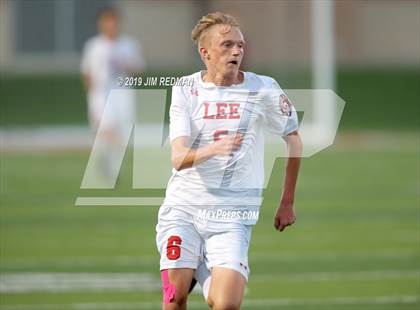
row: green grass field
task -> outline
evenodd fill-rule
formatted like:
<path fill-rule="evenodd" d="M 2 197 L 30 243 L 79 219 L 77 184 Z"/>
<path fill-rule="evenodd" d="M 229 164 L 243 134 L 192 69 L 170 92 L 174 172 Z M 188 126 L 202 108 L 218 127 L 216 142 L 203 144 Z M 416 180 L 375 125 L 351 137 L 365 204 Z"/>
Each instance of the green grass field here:
<path fill-rule="evenodd" d="M 303 161 L 296 201 L 298 219 L 295 225 L 283 233 L 274 232 L 272 221 L 282 176 L 281 162 L 279 161 L 266 192 L 259 223 L 254 229 L 250 251 L 251 274 L 243 309 L 303 309 L 362 309 L 377 310 L 420 309 L 420 275 L 418 188 L 418 150 L 415 144 L 416 133 L 408 137 L 391 141 L 386 145 L 363 149 L 347 143 L 342 143 Z M 88 156 L 88 151 L 61 152 L 1 153 L 0 267 L 2 274 L 2 289 L 13 287 L 12 282 L 35 283 L 35 288 L 20 291 L 6 291 L 1 295 L 0 306 L 1 310 L 120 309 L 159 309 L 161 298 L 159 287 L 159 259 L 155 244 L 155 226 L 157 218 L 157 207 L 75 207 L 74 203 L 77 196 L 99 195 L 94 191 L 83 191 L 79 189 Z M 133 288 L 119 289 L 114 286 L 110 289 L 70 286 L 69 281 L 83 277 L 100 277 L 96 285 L 112 284 L 115 275 L 124 282 L 132 274 L 141 274 L 143 281 Z M 145 192 L 131 189 L 129 155 L 117 191 L 100 191 L 100 195 L 139 195 Z M 201 296 L 193 293 L 190 300 L 190 309 L 208 309 Z M 59 276 L 66 279 L 68 287 L 61 287 L 50 279 Z M 48 281 L 54 288 L 43 287 Z"/>

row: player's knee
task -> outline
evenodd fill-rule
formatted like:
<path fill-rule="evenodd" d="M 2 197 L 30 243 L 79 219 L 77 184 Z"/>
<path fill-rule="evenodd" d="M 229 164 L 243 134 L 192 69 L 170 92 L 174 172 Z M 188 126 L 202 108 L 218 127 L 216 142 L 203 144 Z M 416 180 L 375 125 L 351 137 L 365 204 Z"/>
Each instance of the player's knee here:
<path fill-rule="evenodd" d="M 217 298 L 213 299 L 209 297 L 207 301 L 209 306 L 214 310 L 239 310 L 241 305 L 241 301 L 239 300 L 235 300 L 228 298 Z"/>
<path fill-rule="evenodd" d="M 175 296 L 169 303 L 165 304 L 164 305 L 164 310 L 176 310 L 185 309 L 187 303 L 187 299 L 188 295 L 186 294 L 176 294 Z"/>
<path fill-rule="evenodd" d="M 186 307 L 188 295 L 188 290 L 189 286 L 186 284 L 192 282 L 188 275 L 192 274 L 192 270 L 180 270 L 171 270 L 171 281 L 169 280 L 170 274 L 168 270 L 162 270 L 161 272 L 164 310 L 170 310 L 185 309 Z"/>
<path fill-rule="evenodd" d="M 187 302 L 188 294 L 180 294 L 176 296 L 175 297 L 175 302 L 178 306 L 183 307 L 187 304 Z"/>

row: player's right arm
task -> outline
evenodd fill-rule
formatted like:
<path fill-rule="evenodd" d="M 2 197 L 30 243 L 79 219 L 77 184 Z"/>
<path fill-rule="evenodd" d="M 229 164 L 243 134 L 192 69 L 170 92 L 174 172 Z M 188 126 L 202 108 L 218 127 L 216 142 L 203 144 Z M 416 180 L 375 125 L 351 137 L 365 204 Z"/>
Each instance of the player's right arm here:
<path fill-rule="evenodd" d="M 91 72 L 92 54 L 92 41 L 90 40 L 85 43 L 85 44 L 82 51 L 81 63 L 80 64 L 81 77 L 84 87 L 86 91 L 89 91 L 92 85 L 91 77 L 90 70 Z"/>
<path fill-rule="evenodd" d="M 171 157 L 171 161 L 173 166 L 176 170 L 180 170 L 192 167 L 205 161 L 216 155 L 227 155 L 239 148 L 242 140 L 242 135 L 238 134 L 229 134 L 214 142 L 199 148 L 191 148 L 189 143 L 191 134 L 191 126 L 190 128 L 191 116 L 189 110 L 190 101 L 188 97 L 185 93 L 183 87 L 175 86 L 172 89 L 172 97 L 170 109 L 170 121 L 169 132 L 172 150 Z"/>
<path fill-rule="evenodd" d="M 89 91 L 91 86 L 91 82 L 90 75 L 86 74 L 82 74 L 82 80 L 84 87 L 86 91 Z"/>
<path fill-rule="evenodd" d="M 240 146 L 243 138 L 242 134 L 229 134 L 215 142 L 199 148 L 195 149 L 188 147 L 188 143 L 189 137 L 183 136 L 178 137 L 173 140 L 171 145 L 172 149 L 171 161 L 174 168 L 179 171 L 180 170 L 192 167 L 205 161 L 216 155 L 228 155 L 237 150 Z"/>

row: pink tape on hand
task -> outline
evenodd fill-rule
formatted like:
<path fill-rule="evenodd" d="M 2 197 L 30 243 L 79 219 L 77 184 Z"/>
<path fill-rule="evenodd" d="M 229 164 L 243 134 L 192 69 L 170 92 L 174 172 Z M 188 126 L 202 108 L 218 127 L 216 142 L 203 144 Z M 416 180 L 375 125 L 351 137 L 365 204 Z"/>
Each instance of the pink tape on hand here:
<path fill-rule="evenodd" d="M 168 304 L 174 299 L 176 291 L 176 289 L 175 285 L 171 284 L 169 281 L 168 270 L 162 270 L 161 273 L 162 284 L 163 292 L 163 300 L 164 304 Z"/>

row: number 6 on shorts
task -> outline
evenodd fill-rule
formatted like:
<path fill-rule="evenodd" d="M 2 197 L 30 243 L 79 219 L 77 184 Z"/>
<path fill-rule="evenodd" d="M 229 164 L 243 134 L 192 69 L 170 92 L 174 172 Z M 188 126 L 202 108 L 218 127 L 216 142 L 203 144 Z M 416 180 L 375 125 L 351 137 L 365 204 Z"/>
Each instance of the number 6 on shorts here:
<path fill-rule="evenodd" d="M 175 260 L 179 258 L 181 253 L 181 249 L 180 246 L 182 242 L 182 239 L 178 236 L 172 236 L 168 238 L 167 249 L 167 258 L 171 260 Z"/>

